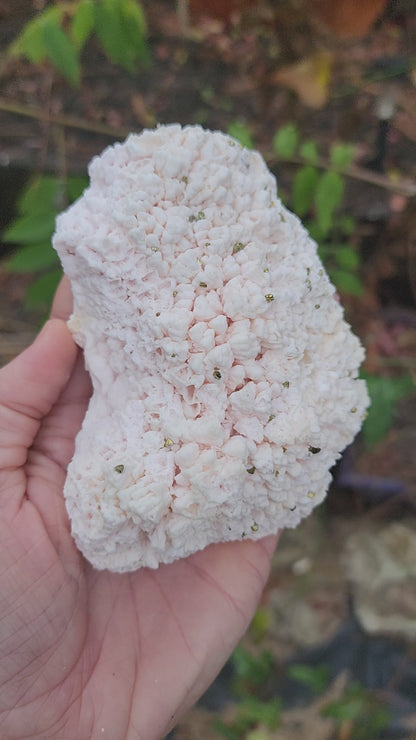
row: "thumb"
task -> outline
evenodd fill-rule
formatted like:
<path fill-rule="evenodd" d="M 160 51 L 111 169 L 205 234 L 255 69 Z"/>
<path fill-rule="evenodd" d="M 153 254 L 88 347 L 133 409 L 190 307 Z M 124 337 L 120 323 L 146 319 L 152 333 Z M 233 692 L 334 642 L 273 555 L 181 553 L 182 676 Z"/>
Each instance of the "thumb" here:
<path fill-rule="evenodd" d="M 50 411 L 69 379 L 77 354 L 77 348 L 64 321 L 57 319 L 52 319 L 47 322 L 38 336 L 30 346 L 0 371 L 0 465 L 11 466 L 24 463 L 19 454 L 19 463 L 15 458 L 16 450 L 30 447 L 38 430 L 41 419 Z"/>

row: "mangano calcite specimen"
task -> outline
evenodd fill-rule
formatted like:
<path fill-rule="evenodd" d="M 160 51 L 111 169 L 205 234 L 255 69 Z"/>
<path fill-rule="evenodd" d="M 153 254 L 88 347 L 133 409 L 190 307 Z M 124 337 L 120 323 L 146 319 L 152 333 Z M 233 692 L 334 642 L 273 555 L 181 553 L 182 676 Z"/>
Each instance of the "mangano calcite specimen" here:
<path fill-rule="evenodd" d="M 298 524 L 324 497 L 330 481 L 330 468 L 359 430 L 368 399 L 364 382 L 357 378 L 364 351 L 343 318 L 343 312 L 317 254 L 316 246 L 299 221 L 278 199 L 275 179 L 258 153 L 243 148 L 231 137 L 194 126 L 171 125 L 130 135 L 125 143 L 110 147 L 90 163 L 90 186 L 76 203 L 58 217 L 54 244 L 73 288 L 74 308 L 68 325 L 84 353 L 94 390 L 68 471 L 64 494 L 77 546 L 96 568 L 124 571 L 171 562 L 215 542 L 260 537 Z"/>

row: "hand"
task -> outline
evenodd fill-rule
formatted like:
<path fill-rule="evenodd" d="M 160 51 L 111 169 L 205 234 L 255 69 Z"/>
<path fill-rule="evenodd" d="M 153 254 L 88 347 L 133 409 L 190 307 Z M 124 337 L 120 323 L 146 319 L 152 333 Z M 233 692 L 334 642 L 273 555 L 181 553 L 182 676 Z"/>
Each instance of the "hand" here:
<path fill-rule="evenodd" d="M 265 582 L 276 539 L 272 536 L 256 543 L 249 541 L 214 545 L 187 558 L 155 570 L 143 569 L 126 575 L 94 570 L 77 551 L 71 535 L 62 493 L 68 463 L 73 453 L 75 436 L 81 424 L 90 394 L 90 384 L 82 359 L 65 324 L 71 305 L 68 283 L 64 280 L 57 293 L 51 318 L 33 344 L 0 372 L 0 737 L 4 740 L 99 740 L 155 740 L 163 737 L 212 681 L 248 625 Z"/>

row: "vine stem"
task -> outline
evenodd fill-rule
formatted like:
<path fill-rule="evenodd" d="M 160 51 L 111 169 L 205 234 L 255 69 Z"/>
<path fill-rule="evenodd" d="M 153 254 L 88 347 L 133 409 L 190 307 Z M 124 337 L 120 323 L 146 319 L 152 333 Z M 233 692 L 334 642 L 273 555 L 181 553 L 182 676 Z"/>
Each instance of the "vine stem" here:
<path fill-rule="evenodd" d="M 79 117 L 63 114 L 51 116 L 48 111 L 30 107 L 17 102 L 0 97 L 0 110 L 16 115 L 30 118 L 51 124 L 109 136 L 115 139 L 124 139 L 130 134 L 130 129 L 115 128 L 99 123 L 93 123 Z M 355 165 L 352 165 L 345 169 L 334 168 L 329 162 L 323 159 L 319 159 L 313 164 L 318 168 L 337 172 L 342 175 L 409 197 L 416 197 L 416 183 L 403 179 L 395 181 L 386 176 Z M 303 159 L 295 156 L 285 158 L 279 161 L 302 166 L 308 163 Z M 273 156 L 267 156 L 267 161 L 270 166 L 276 165 L 278 160 Z"/>
<path fill-rule="evenodd" d="M 301 157 L 294 156 L 278 158 L 273 155 L 266 157 L 269 167 L 275 166 L 280 162 L 304 166 L 309 164 L 323 170 L 332 171 L 344 176 L 370 184 L 399 194 L 411 198 L 416 196 L 416 183 L 405 179 L 395 180 L 383 175 L 362 167 L 351 165 L 345 169 L 335 167 L 328 161 L 322 158 L 310 163 Z"/>
<path fill-rule="evenodd" d="M 16 115 L 30 118 L 53 125 L 55 125 L 106 135 L 115 138 L 125 138 L 131 130 L 120 128 L 115 129 L 105 124 L 90 122 L 78 117 L 64 114 L 52 115 L 47 111 L 27 106 L 17 102 L 8 100 L 0 97 L 0 110 Z"/>

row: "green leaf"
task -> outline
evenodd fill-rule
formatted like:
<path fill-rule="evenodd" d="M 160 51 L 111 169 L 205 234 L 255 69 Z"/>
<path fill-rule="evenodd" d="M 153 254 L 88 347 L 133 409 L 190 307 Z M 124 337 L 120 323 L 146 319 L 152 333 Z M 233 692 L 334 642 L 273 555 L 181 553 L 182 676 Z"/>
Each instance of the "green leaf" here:
<path fill-rule="evenodd" d="M 56 177 L 50 176 L 38 176 L 30 181 L 21 194 L 17 202 L 17 206 L 19 211 L 22 215 L 26 215 L 44 213 L 50 213 L 50 211 L 56 209 L 60 186 Z"/>
<path fill-rule="evenodd" d="M 93 31 L 94 27 L 94 4 L 93 0 L 80 0 L 73 16 L 70 32 L 70 35 L 73 42 L 79 52 L 83 47 Z"/>
<path fill-rule="evenodd" d="M 384 705 L 373 692 L 355 682 L 346 688 L 344 695 L 335 701 L 328 703 L 321 711 L 321 716 L 330 717 L 334 719 L 340 727 L 345 723 L 350 724 L 350 737 L 356 740 L 377 740 L 380 736 L 380 732 L 388 726 L 391 718 Z"/>
<path fill-rule="evenodd" d="M 312 666 L 301 664 L 294 664 L 288 667 L 288 673 L 291 678 L 303 684 L 316 693 L 323 693 L 328 687 L 330 678 L 329 669 L 327 665 L 316 665 Z"/>
<path fill-rule="evenodd" d="M 57 254 L 48 241 L 44 243 L 25 246 L 16 250 L 12 256 L 6 262 L 6 268 L 9 272 L 16 273 L 23 273 L 40 271 L 51 267 L 55 267 L 59 265 L 59 259 Z"/>
<path fill-rule="evenodd" d="M 341 216 L 338 222 L 338 227 L 343 234 L 347 236 L 351 236 L 354 232 L 356 227 L 356 223 L 354 217 L 347 214 Z"/>
<path fill-rule="evenodd" d="M 327 235 L 331 230 L 333 226 L 333 218 L 335 212 L 342 202 L 344 191 L 344 180 L 339 174 L 331 171 L 327 171 L 321 175 L 317 184 L 315 197 L 316 215 L 317 222 L 323 236 Z"/>
<path fill-rule="evenodd" d="M 285 158 L 289 158 L 293 156 L 296 150 L 299 136 L 297 128 L 292 124 L 287 124 L 279 129 L 275 134 L 273 140 L 273 145 L 274 151 L 278 157 Z"/>
<path fill-rule="evenodd" d="M 318 171 L 311 165 L 300 168 L 295 176 L 293 186 L 293 208 L 296 214 L 303 218 L 311 209 L 313 205 L 319 177 Z"/>
<path fill-rule="evenodd" d="M 318 246 L 318 255 L 322 263 L 325 265 L 331 254 L 331 246 L 325 243 L 319 243 Z M 316 237 L 311 237 L 316 240 Z M 312 236 L 310 229 L 309 232 Z"/>
<path fill-rule="evenodd" d="M 338 265 L 341 269 L 354 271 L 358 268 L 360 260 L 355 250 L 350 247 L 346 246 L 339 246 L 334 248 L 334 254 L 336 261 Z"/>
<path fill-rule="evenodd" d="M 212 723 L 213 730 L 218 734 L 219 734 L 227 740 L 241 740 L 241 735 L 239 732 L 239 730 L 225 723 L 220 717 L 214 716 Z"/>
<path fill-rule="evenodd" d="M 253 617 L 252 621 L 250 625 L 250 632 L 255 642 L 259 642 L 264 639 L 268 632 L 271 626 L 273 620 L 270 609 L 263 606 L 259 606 L 256 611 Z"/>
<path fill-rule="evenodd" d="M 358 276 L 345 270 L 339 269 L 329 271 L 330 278 L 339 291 L 346 294 L 358 296 L 362 295 L 364 291 L 364 287 Z"/>
<path fill-rule="evenodd" d="M 364 700 L 358 696 L 357 698 L 345 699 L 341 699 L 328 705 L 322 709 L 322 715 L 325 717 L 333 718 L 340 724 L 347 721 L 357 721 L 363 713 L 365 709 Z"/>
<path fill-rule="evenodd" d="M 264 650 L 259 654 L 254 655 L 239 644 L 234 651 L 232 657 L 232 662 L 236 679 L 237 688 L 242 688 L 242 683 L 246 682 L 252 685 L 260 685 L 265 683 L 270 675 L 273 664 L 273 657 L 269 651 Z"/>
<path fill-rule="evenodd" d="M 43 38 L 47 54 L 49 58 L 57 69 L 62 73 L 69 83 L 75 87 L 79 87 L 81 74 L 79 58 L 77 49 L 68 36 L 60 27 L 52 22 L 43 23 Z"/>
<path fill-rule="evenodd" d="M 2 238 L 6 243 L 29 244 L 35 244 L 50 239 L 54 230 L 56 213 L 45 212 L 43 213 L 37 213 L 25 216 L 15 219 L 12 223 L 3 233 Z"/>
<path fill-rule="evenodd" d="M 345 169 L 352 164 L 355 156 L 355 147 L 350 144 L 335 144 L 331 146 L 330 155 L 330 160 L 333 166 L 340 169 Z"/>
<path fill-rule="evenodd" d="M 247 695 L 236 707 L 236 715 L 234 720 L 228 723 L 224 722 L 220 717 L 214 719 L 214 727 L 216 731 L 229 740 L 240 740 L 247 737 L 247 732 L 256 730 L 258 725 L 262 725 L 273 731 L 277 729 L 280 723 L 281 709 L 281 702 L 279 698 L 274 698 L 268 701 L 263 701 L 254 696 Z"/>
<path fill-rule="evenodd" d="M 406 375 L 396 378 L 392 378 L 372 375 L 362 371 L 360 376 L 366 380 L 367 386 L 371 401 L 371 405 L 366 419 L 363 426 L 363 436 L 366 443 L 369 447 L 373 447 L 384 438 L 392 426 L 394 418 L 394 411 L 399 400 L 415 393 L 416 389 L 414 381 L 410 375 Z"/>
<path fill-rule="evenodd" d="M 58 284 L 62 276 L 62 270 L 53 270 L 42 275 L 33 282 L 29 287 L 26 296 L 25 307 L 29 309 L 46 309 L 50 306 Z"/>
<path fill-rule="evenodd" d="M 98 37 L 104 50 L 112 62 L 118 64 L 131 73 L 135 71 L 135 49 L 131 47 L 130 39 L 126 39 L 125 24 L 122 14 L 122 4 L 111 0 L 98 0 L 95 5 L 95 29 Z"/>
<path fill-rule="evenodd" d="M 45 24 L 51 23 L 59 27 L 64 12 L 64 8 L 59 6 L 51 6 L 26 24 L 21 33 L 8 49 L 11 56 L 25 56 L 32 64 L 39 64 L 45 60 L 47 56 L 47 51 L 44 40 L 43 34 Z"/>
<path fill-rule="evenodd" d="M 306 141 L 301 145 L 299 153 L 301 157 L 309 164 L 316 164 L 319 160 L 319 155 L 317 147 L 315 141 Z"/>
<path fill-rule="evenodd" d="M 261 723 L 271 730 L 276 730 L 280 724 L 281 708 L 281 702 L 279 696 L 267 701 L 263 701 L 254 696 L 247 695 L 238 707 L 237 721 L 245 730 L 256 724 Z"/>
<path fill-rule="evenodd" d="M 70 202 L 77 200 L 88 186 L 89 182 L 88 177 L 82 176 L 70 176 L 67 181 L 67 192 Z"/>
<path fill-rule="evenodd" d="M 246 735 L 245 740 L 270 740 L 270 734 L 265 731 L 261 729 L 256 729 L 251 731 Z"/>
<path fill-rule="evenodd" d="M 126 41 L 130 46 L 134 55 L 134 59 L 145 64 L 149 62 L 149 55 L 145 37 L 147 30 L 146 19 L 141 5 L 135 0 L 120 0 L 121 17 Z"/>
<path fill-rule="evenodd" d="M 309 222 L 306 221 L 305 225 L 312 239 L 318 243 L 318 251 L 322 260 L 324 259 L 323 255 L 330 252 L 330 245 L 325 243 L 325 239 L 326 235 L 321 233 L 321 229 L 316 219 L 314 219 Z M 322 248 L 322 254 L 320 253 Z"/>
<path fill-rule="evenodd" d="M 227 129 L 227 133 L 232 137 L 238 141 L 241 145 L 249 149 L 253 149 L 254 145 L 250 132 L 247 126 L 244 122 L 238 120 L 230 123 Z"/>
<path fill-rule="evenodd" d="M 22 32 L 17 38 L 9 47 L 8 52 L 11 57 L 19 57 L 24 56 L 33 64 L 40 64 L 46 57 L 46 52 L 42 30 L 42 24 L 39 18 L 35 18 L 34 20 L 26 24 Z"/>

